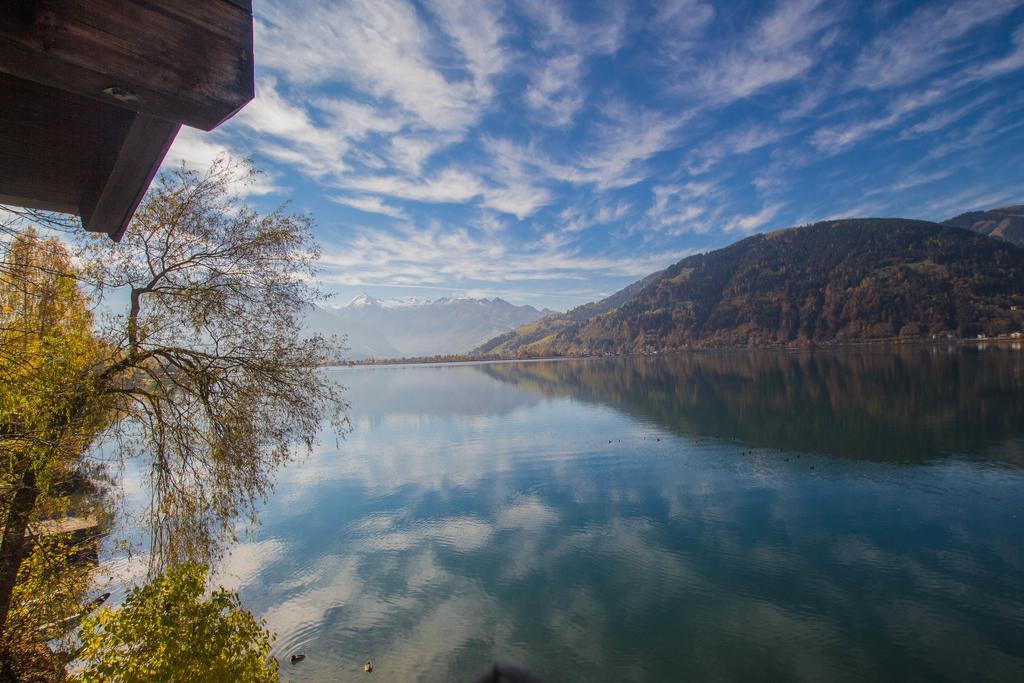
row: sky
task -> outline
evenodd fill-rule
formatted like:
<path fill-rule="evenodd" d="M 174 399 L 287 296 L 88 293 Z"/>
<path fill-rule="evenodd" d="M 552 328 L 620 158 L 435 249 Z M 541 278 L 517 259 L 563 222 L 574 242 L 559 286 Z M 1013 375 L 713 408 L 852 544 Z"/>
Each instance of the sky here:
<path fill-rule="evenodd" d="M 600 298 L 690 254 L 719 248 L 752 234 L 837 217 L 889 216 L 941 220 L 966 211 L 1024 201 L 1024 0 L 959 0 L 934 2 L 783 0 L 777 2 L 486 0 L 254 0 L 256 99 L 213 133 L 183 129 L 164 163 L 204 166 L 220 153 L 251 157 L 265 175 L 243 191 L 254 206 L 267 211 L 283 203 L 315 217 L 323 281 L 340 304 L 362 292 L 378 297 L 486 296 L 560 310 Z"/>

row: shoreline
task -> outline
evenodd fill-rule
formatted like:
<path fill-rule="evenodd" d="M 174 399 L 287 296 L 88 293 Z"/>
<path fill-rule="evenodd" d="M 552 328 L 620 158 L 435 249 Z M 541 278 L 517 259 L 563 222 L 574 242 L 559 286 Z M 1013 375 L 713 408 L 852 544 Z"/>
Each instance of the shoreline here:
<path fill-rule="evenodd" d="M 998 337 L 941 339 L 897 338 L 820 342 L 805 344 L 783 344 L 752 346 L 702 346 L 660 351 L 594 354 L 537 356 L 479 356 L 456 354 L 439 356 L 393 359 L 376 359 L 352 361 L 329 365 L 324 367 L 359 367 L 421 365 L 439 365 L 567 360 L 577 360 L 603 358 L 643 357 L 698 352 L 775 351 L 797 352 L 826 350 L 851 347 L 924 346 L 954 346 L 1000 344 L 1019 344 L 1024 348 L 1024 336 L 1003 335 Z"/>

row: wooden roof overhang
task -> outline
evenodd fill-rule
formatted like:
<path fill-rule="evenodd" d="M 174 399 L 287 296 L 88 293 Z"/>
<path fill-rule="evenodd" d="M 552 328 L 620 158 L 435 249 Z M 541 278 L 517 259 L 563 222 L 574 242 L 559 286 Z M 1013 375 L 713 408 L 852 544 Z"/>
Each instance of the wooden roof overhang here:
<path fill-rule="evenodd" d="M 0 5 L 0 203 L 78 214 L 86 230 L 105 233 L 119 241 L 182 124 L 208 131 L 228 119 L 254 97 L 254 75 L 251 0 L 1 0 Z"/>

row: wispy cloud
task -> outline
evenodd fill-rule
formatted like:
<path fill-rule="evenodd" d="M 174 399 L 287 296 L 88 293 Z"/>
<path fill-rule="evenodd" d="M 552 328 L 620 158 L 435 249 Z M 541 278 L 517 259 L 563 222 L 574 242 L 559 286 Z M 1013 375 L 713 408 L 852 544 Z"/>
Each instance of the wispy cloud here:
<path fill-rule="evenodd" d="M 780 203 L 774 203 L 763 206 L 762 209 L 755 213 L 737 217 L 728 225 L 727 230 L 731 231 L 752 232 L 769 224 L 783 207 L 784 205 Z"/>
<path fill-rule="evenodd" d="M 244 151 L 220 141 L 217 137 L 208 135 L 191 128 L 183 127 L 179 133 L 164 160 L 164 167 L 173 166 L 182 166 L 201 171 L 208 169 L 217 159 L 224 158 L 242 160 L 248 156 Z M 230 189 L 240 196 L 256 196 L 274 194 L 284 189 L 276 183 L 274 176 L 264 169 L 259 175 L 245 183 L 233 182 Z"/>
<path fill-rule="evenodd" d="M 243 191 L 268 204 L 288 194 L 300 208 L 317 214 L 320 233 L 346 265 L 333 269 L 334 280 L 390 286 L 488 288 L 486 277 L 503 281 L 502 292 L 536 283 L 523 291 L 610 291 L 635 274 L 666 265 L 670 256 L 724 244 L 751 232 L 782 226 L 788 217 L 831 215 L 850 210 L 928 217 L 941 208 L 928 194 L 963 186 L 963 201 L 1010 193 L 1024 181 L 1015 159 L 1024 142 L 1024 102 L 1016 87 L 1024 67 L 1024 0 L 941 0 L 925 3 L 777 0 L 739 5 L 698 0 L 611 0 L 599 3 L 551 0 L 263 0 L 256 4 L 257 99 L 211 135 L 184 129 L 167 160 L 203 167 L 219 154 L 252 155 L 270 173 Z"/>
<path fill-rule="evenodd" d="M 712 182 L 704 180 L 672 185 L 659 185 L 652 188 L 654 200 L 647 212 L 648 227 L 669 235 L 678 235 L 688 233 L 703 233 L 710 230 L 721 213 L 721 209 L 716 211 L 713 207 L 722 201 L 722 189 Z"/>
<path fill-rule="evenodd" d="M 531 80 L 525 94 L 525 103 L 540 114 L 539 121 L 543 124 L 563 127 L 572 123 L 584 104 L 587 94 L 584 82 L 587 59 L 596 56 L 613 54 L 620 49 L 626 34 L 626 13 L 623 5 L 614 2 L 603 7 L 605 11 L 594 20 L 584 23 L 574 21 L 560 2 L 535 1 L 522 4 L 531 19 L 533 42 L 538 51 L 531 62 Z"/>
<path fill-rule="evenodd" d="M 678 250 L 650 256 L 627 257 L 620 254 L 608 255 L 584 254 L 568 240 L 550 234 L 531 243 L 509 245 L 465 227 L 454 228 L 432 225 L 422 228 L 407 226 L 397 233 L 366 229 L 350 240 L 325 247 L 321 263 L 326 281 L 337 283 L 359 282 L 363 284 L 381 282 L 399 285 L 436 285 L 446 282 L 470 283 L 475 282 L 553 282 L 569 280 L 586 280 L 596 275 L 639 277 L 666 266 L 694 250 Z"/>
<path fill-rule="evenodd" d="M 785 0 L 761 18 L 747 36 L 740 40 L 738 45 L 700 72 L 700 82 L 708 97 L 718 101 L 727 101 L 751 96 L 768 87 L 793 80 L 807 72 L 819 62 L 831 43 L 832 36 L 824 32 L 839 20 L 838 5 L 817 0 Z"/>
<path fill-rule="evenodd" d="M 769 146 L 781 140 L 787 133 L 783 128 L 771 126 L 756 122 L 752 122 L 720 135 L 711 141 L 695 149 L 688 167 L 689 173 L 696 175 L 706 172 L 724 159 L 730 158 Z"/>
<path fill-rule="evenodd" d="M 397 175 L 371 175 L 347 177 L 339 182 L 339 187 L 420 202 L 465 202 L 483 194 L 484 186 L 478 177 L 468 172 L 453 168 L 448 168 L 429 178 L 414 179 Z"/>
<path fill-rule="evenodd" d="M 594 227 L 617 224 L 627 217 L 633 208 L 631 204 L 621 201 L 613 205 L 607 204 L 594 207 L 567 207 L 558 214 L 558 223 L 561 233 L 579 233 Z"/>
<path fill-rule="evenodd" d="M 569 53 L 544 60 L 526 93 L 526 102 L 533 109 L 541 113 L 541 120 L 555 126 L 560 127 L 570 124 L 583 106 L 585 97 L 581 82 L 583 71 L 583 57 L 577 53 Z"/>
<path fill-rule="evenodd" d="M 403 0 L 354 0 L 343 3 L 310 2 L 272 4 L 262 9 L 256 30 L 262 47 L 261 64 L 297 83 L 344 83 L 381 102 L 391 102 L 434 131 L 462 131 L 476 121 L 493 93 L 489 78 L 500 71 L 505 61 L 500 43 L 503 34 L 494 3 L 472 3 L 472 7 L 454 2 L 440 2 L 433 4 L 445 28 L 452 31 L 451 39 L 461 51 L 466 77 L 447 77 L 432 57 L 438 46 L 436 37 L 413 6 Z"/>
<path fill-rule="evenodd" d="M 522 167 L 532 169 L 548 180 L 578 185 L 591 184 L 602 190 L 626 187 L 648 178 L 651 172 L 643 167 L 643 163 L 660 153 L 677 147 L 681 142 L 679 135 L 680 129 L 694 114 L 689 111 L 669 114 L 637 107 L 621 102 L 609 102 L 602 109 L 602 114 L 589 129 L 589 134 L 577 150 L 563 158 L 557 158 L 545 152 L 535 142 L 524 146 L 505 140 L 491 141 L 491 149 Z"/>
<path fill-rule="evenodd" d="M 965 39 L 974 29 L 1003 17 L 1021 4 L 1020 0 L 955 0 L 941 3 L 926 3 L 898 24 L 879 33 L 858 58 L 851 75 L 852 85 L 868 88 L 889 88 L 912 83 L 946 66 L 956 59 L 959 50 L 965 47 Z"/>
<path fill-rule="evenodd" d="M 408 218 L 406 214 L 399 208 L 386 203 L 378 197 L 370 196 L 332 196 L 331 200 L 339 204 L 351 207 L 367 213 L 373 213 L 380 214 L 403 220 Z"/>

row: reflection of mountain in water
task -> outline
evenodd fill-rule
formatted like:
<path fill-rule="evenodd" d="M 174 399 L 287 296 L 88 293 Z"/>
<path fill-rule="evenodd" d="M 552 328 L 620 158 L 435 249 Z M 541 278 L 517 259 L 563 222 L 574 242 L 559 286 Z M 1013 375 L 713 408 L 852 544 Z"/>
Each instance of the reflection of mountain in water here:
<path fill-rule="evenodd" d="M 1024 433 L 1024 353 L 1007 349 L 907 347 L 890 349 L 853 349 L 831 352 L 705 352 L 653 357 L 617 358 L 488 365 L 478 368 L 491 376 L 552 396 L 565 396 L 606 404 L 686 435 L 740 440 L 756 447 L 814 452 L 873 460 L 920 461 L 941 453 L 975 453 L 1024 464 L 1024 452 L 1007 441 Z"/>

